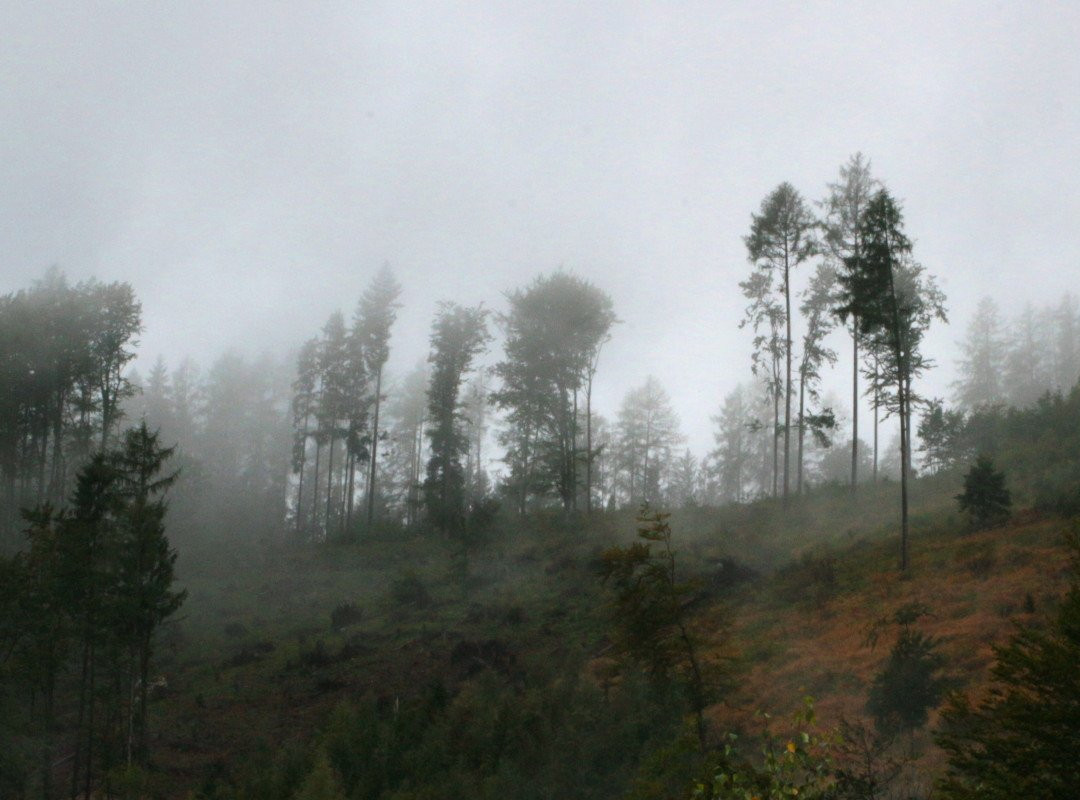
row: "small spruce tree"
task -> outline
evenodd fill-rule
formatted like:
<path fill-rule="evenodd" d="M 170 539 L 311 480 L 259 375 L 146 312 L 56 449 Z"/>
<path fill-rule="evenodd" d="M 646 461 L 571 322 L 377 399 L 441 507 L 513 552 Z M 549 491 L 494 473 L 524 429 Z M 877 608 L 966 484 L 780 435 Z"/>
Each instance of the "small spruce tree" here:
<path fill-rule="evenodd" d="M 1005 484 L 1005 474 L 997 469 L 989 456 L 981 455 L 964 478 L 964 492 L 956 496 L 961 511 L 969 514 L 972 527 L 977 530 L 986 528 L 1003 523 L 1008 519 L 1011 508 L 1011 495 Z"/>
<path fill-rule="evenodd" d="M 869 694 L 867 709 L 873 717 L 879 734 L 894 735 L 915 730 L 926 723 L 929 709 L 934 708 L 941 702 L 945 687 L 940 672 L 945 660 L 937 651 L 937 640 L 905 624 L 881 672 L 875 677 Z"/>

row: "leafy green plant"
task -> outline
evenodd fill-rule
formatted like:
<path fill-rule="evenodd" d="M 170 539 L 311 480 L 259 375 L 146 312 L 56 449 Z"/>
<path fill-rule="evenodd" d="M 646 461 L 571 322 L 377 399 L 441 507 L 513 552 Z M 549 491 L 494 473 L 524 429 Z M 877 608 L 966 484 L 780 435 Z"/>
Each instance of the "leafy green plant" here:
<path fill-rule="evenodd" d="M 692 795 L 695 800 L 787 800 L 792 797 L 807 800 L 823 800 L 834 797 L 833 760 L 829 752 L 835 744 L 835 737 L 819 733 L 816 729 L 813 699 L 806 697 L 802 709 L 793 717 L 795 731 L 788 736 L 780 736 L 772 730 L 770 714 L 760 714 L 764 727 L 757 763 L 744 759 L 739 748 L 739 736 L 729 733 L 723 747 L 723 766 L 716 770 L 708 782 L 698 782 Z"/>

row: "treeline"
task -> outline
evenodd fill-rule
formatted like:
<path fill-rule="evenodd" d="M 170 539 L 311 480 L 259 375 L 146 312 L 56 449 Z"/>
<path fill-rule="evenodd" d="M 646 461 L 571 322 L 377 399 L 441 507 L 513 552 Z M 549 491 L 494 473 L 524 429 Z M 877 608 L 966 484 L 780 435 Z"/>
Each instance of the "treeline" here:
<path fill-rule="evenodd" d="M 1069 393 L 1046 392 L 1034 403 L 1022 408 L 984 405 L 972 411 L 946 408 L 939 403 L 933 403 L 922 417 L 919 428 L 927 471 L 934 472 L 964 468 L 979 455 L 989 457 L 1006 472 L 1014 489 L 1028 502 L 1043 510 L 1069 514 L 1080 513 L 1080 467 L 1076 455 L 1080 450 L 1080 385 L 1075 384 Z"/>
<path fill-rule="evenodd" d="M 1080 307 L 1075 296 L 1067 292 L 1056 304 L 1040 307 L 1028 306 L 1012 320 L 1005 319 L 994 301 L 988 297 L 981 300 L 961 342 L 961 358 L 957 364 L 959 376 L 953 387 L 955 404 L 968 411 L 991 406 L 1029 407 L 1048 392 L 1068 393 L 1080 379 Z"/>
<path fill-rule="evenodd" d="M 149 759 L 148 708 L 153 676 L 153 660 L 162 623 L 180 607 L 185 595 L 172 588 L 176 555 L 165 533 L 166 491 L 177 477 L 164 469 L 173 450 L 161 446 L 157 437 L 143 425 L 126 431 L 118 445 L 97 451 L 77 472 L 68 504 L 59 510 L 47 502 L 25 512 L 26 547 L 11 559 L 0 558 L 0 739 L 5 743 L 0 760 L 0 796 L 22 797 L 29 787 L 36 797 L 91 797 L 100 787 L 108 797 Z"/>
<path fill-rule="evenodd" d="M 507 293 L 508 311 L 496 315 L 480 307 L 441 304 L 433 321 L 429 359 L 396 383 L 383 374 L 393 314 L 377 317 L 375 309 L 394 309 L 400 288 L 385 269 L 362 297 L 350 326 L 341 313 L 333 313 L 319 336 L 307 342 L 300 353 L 293 397 L 293 476 L 289 486 L 289 524 L 302 539 L 348 538 L 385 524 L 461 529 L 472 510 L 491 509 L 497 503 L 522 514 L 543 506 L 588 512 L 595 508 L 704 499 L 698 484 L 703 474 L 694 457 L 676 451 L 683 438 L 668 394 L 652 376 L 627 394 L 614 420 L 605 419 L 593 406 L 592 389 L 602 350 L 617 319 L 609 296 L 585 280 L 562 271 L 536 278 L 529 286 Z M 502 333 L 503 358 L 493 362 L 488 356 L 494 332 Z"/>
<path fill-rule="evenodd" d="M 216 553 L 218 557 L 236 543 L 281 541 L 285 534 L 286 498 L 289 475 L 291 364 L 268 356 L 251 359 L 230 351 L 204 369 L 188 358 L 170 370 L 160 357 L 144 377 L 133 370 L 130 379 L 137 392 L 124 406 L 125 418 L 130 425 L 145 421 L 151 430 L 158 431 L 162 441 L 176 446 L 175 463 L 182 474 L 171 494 L 170 531 L 186 555 Z"/>
<path fill-rule="evenodd" d="M 3 506 L 0 510 L 0 530 L 9 541 L 18 525 L 18 509 L 48 502 L 58 504 L 69 492 L 77 467 L 96 450 L 107 447 L 115 436 L 125 400 L 134 393 L 125 371 L 135 355 L 138 335 L 142 329 L 141 308 L 130 285 L 121 282 L 103 283 L 93 279 L 71 285 L 60 270 L 52 269 L 30 288 L 0 297 L 0 428 L 0 480 L 3 486 Z"/>

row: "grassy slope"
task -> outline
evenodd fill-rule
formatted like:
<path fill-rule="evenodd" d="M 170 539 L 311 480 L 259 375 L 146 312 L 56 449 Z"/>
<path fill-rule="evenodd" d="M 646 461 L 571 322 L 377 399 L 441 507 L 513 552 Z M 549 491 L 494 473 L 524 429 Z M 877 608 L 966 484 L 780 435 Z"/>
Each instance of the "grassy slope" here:
<path fill-rule="evenodd" d="M 601 548 L 634 535 L 632 514 L 606 514 L 584 535 L 556 517 L 514 524 L 514 532 L 475 555 L 470 563 L 471 587 L 466 598 L 453 576 L 453 560 L 445 547 L 425 539 L 277 553 L 257 564 L 241 555 L 187 573 L 190 596 L 179 636 L 162 666 L 171 688 L 155 708 L 158 762 L 169 771 L 178 796 L 217 764 L 234 766 L 255 749 L 308 739 L 329 711 L 345 697 L 393 698 L 414 692 L 436 677 L 454 686 L 481 664 L 512 671 L 522 665 L 554 667 L 604 653 L 603 595 L 591 568 Z M 924 602 L 933 613 L 920 626 L 940 639 L 956 684 L 978 688 L 985 680 L 992 644 L 1008 638 L 1014 621 L 1031 622 L 1043 616 L 1063 588 L 1062 521 L 1023 515 L 1006 529 L 967 535 L 951 508 L 955 479 L 944 478 L 916 484 L 911 576 L 896 572 L 895 485 L 872 486 L 853 499 L 845 490 L 828 491 L 785 509 L 771 502 L 723 510 L 686 510 L 672 518 L 682 568 L 711 582 L 722 556 L 732 556 L 762 572 L 762 578 L 722 592 L 709 592 L 695 607 L 698 628 L 713 645 L 738 654 L 738 686 L 711 714 L 720 729 L 752 726 L 753 711 L 792 711 L 805 693 L 814 695 L 825 724 L 860 716 L 871 680 L 892 646 L 888 632 L 874 649 L 865 643 L 870 624 L 910 601 Z M 432 593 L 429 605 L 417 608 L 391 599 L 391 582 L 411 570 Z M 336 632 L 329 628 L 330 610 L 345 601 L 363 608 L 361 621 Z M 925 736 L 918 742 L 924 771 L 933 770 L 941 758 Z M 504 657 L 475 646 L 496 639 Z M 1035 603 L 1035 615 L 1023 612 L 1028 592 Z"/>

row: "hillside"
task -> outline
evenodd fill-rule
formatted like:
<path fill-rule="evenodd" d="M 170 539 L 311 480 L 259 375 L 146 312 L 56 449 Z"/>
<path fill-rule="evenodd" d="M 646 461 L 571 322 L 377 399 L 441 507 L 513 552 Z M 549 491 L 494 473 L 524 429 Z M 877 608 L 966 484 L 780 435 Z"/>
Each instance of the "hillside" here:
<path fill-rule="evenodd" d="M 386 797 L 494 796 L 517 769 L 535 783 L 534 796 L 612 796 L 623 796 L 646 760 L 679 737 L 678 699 L 655 698 L 628 678 L 612 687 L 604 678 L 613 670 L 604 592 L 595 568 L 602 549 L 633 537 L 633 515 L 610 512 L 587 522 L 554 516 L 504 521 L 464 559 L 444 543 L 421 538 L 236 555 L 229 561 L 185 565 L 181 574 L 190 595 L 161 667 L 168 686 L 154 705 L 155 754 L 163 775 L 154 783 L 170 796 L 233 797 L 227 786 L 261 786 L 259 797 L 290 796 L 314 768 L 316 748 L 331 749 L 337 729 L 381 731 L 370 751 L 387 760 L 379 780 Z M 918 482 L 910 575 L 896 571 L 895 538 L 888 523 L 895 486 L 869 487 L 854 500 L 844 491 L 823 491 L 784 513 L 778 504 L 680 511 L 672 519 L 680 571 L 699 580 L 692 621 L 711 650 L 731 658 L 731 687 L 709 711 L 714 732 L 759 730 L 758 710 L 784 716 L 812 694 L 823 726 L 863 720 L 868 689 L 888 654 L 893 632 L 885 628 L 874 647 L 867 640 L 873 624 L 912 602 L 927 606 L 918 628 L 939 640 L 951 686 L 976 693 L 985 682 L 994 644 L 1007 639 L 1016 623 L 1039 624 L 1064 587 L 1063 519 L 1023 511 L 1006 527 L 970 534 L 952 509 L 949 477 Z M 914 757 L 902 780 L 929 783 L 942 761 L 925 730 L 894 749 Z M 431 737 L 449 760 L 418 772 L 415 760 Z M 575 784 L 575 769 L 558 763 L 589 757 L 606 767 L 590 771 L 591 786 Z M 394 726 L 411 714 L 409 735 Z M 668 766 L 673 785 L 687 776 Z M 620 743 L 621 758 L 609 757 L 614 741 Z"/>

